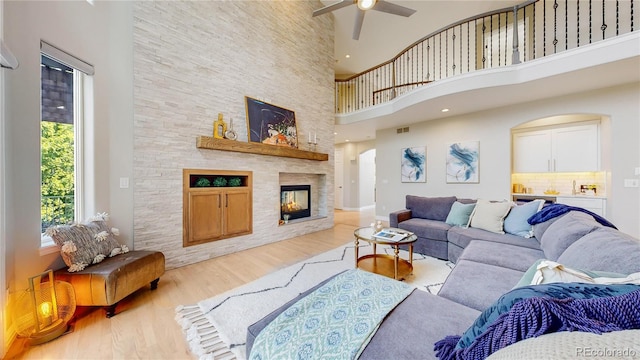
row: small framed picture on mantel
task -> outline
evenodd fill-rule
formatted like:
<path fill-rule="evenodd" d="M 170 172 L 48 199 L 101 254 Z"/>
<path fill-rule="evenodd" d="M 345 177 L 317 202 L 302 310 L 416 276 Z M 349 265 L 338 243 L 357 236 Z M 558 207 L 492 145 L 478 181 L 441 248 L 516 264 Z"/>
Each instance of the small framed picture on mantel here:
<path fill-rule="evenodd" d="M 294 148 L 298 148 L 297 128 L 294 110 L 293 111 L 276 106 L 260 100 L 245 96 L 249 142 L 255 142 L 272 145 Z"/>

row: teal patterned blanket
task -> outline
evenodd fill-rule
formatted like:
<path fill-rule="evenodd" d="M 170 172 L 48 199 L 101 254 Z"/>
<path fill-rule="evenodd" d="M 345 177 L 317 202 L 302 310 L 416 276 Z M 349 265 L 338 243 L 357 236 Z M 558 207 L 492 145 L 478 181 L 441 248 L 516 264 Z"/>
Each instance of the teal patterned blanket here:
<path fill-rule="evenodd" d="M 283 359 L 356 359 L 364 349 L 387 314 L 408 296 L 415 289 L 404 283 L 382 276 L 356 269 L 352 269 L 340 274 L 291 306 L 265 327 L 256 338 L 250 354 L 250 360 Z"/>

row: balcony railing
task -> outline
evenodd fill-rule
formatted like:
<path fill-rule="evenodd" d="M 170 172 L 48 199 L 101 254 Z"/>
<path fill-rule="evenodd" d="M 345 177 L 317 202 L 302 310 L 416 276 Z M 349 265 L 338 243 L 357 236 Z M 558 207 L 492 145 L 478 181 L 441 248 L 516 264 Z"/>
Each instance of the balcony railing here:
<path fill-rule="evenodd" d="M 405 93 L 443 79 L 485 69 L 508 66 L 536 59 L 637 30 L 633 14 L 640 5 L 640 0 L 602 0 L 598 1 L 586 0 L 557 1 L 531 0 L 519 5 L 490 12 L 462 20 L 430 34 L 411 45 L 391 60 L 348 78 L 335 81 L 335 111 L 339 114 L 350 113 L 389 101 Z"/>

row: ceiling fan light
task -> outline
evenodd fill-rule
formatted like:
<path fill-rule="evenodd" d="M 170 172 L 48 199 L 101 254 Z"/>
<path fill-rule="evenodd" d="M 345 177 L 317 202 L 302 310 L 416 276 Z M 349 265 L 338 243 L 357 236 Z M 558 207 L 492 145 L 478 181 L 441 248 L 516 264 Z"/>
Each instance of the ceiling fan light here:
<path fill-rule="evenodd" d="M 368 10 L 372 8 L 373 8 L 377 1 L 378 0 L 357 0 L 357 5 L 359 9 L 364 10 Z"/>

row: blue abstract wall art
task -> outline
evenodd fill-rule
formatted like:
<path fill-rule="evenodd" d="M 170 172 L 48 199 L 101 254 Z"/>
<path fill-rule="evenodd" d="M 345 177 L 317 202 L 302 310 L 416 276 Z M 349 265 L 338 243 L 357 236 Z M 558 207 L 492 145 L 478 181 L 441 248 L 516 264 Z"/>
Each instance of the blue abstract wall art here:
<path fill-rule="evenodd" d="M 401 170 L 401 182 L 426 182 L 426 147 L 413 147 L 411 148 L 406 148 L 402 149 Z"/>
<path fill-rule="evenodd" d="M 446 179 L 447 183 L 479 183 L 479 141 L 470 141 L 468 142 L 458 142 L 450 144 L 448 147 L 446 163 Z"/>

